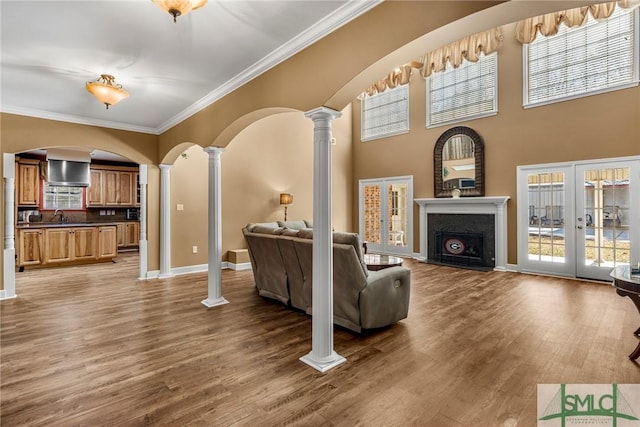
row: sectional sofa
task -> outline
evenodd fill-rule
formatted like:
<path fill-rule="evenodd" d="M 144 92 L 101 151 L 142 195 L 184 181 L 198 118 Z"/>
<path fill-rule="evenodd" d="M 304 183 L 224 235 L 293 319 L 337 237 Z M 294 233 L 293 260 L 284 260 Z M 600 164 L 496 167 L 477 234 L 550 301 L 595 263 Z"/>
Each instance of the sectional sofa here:
<path fill-rule="evenodd" d="M 364 262 L 361 241 L 356 233 L 333 232 L 333 260 L 334 272 L 333 277 L 334 323 L 355 332 L 387 326 L 407 317 L 410 297 L 410 270 L 403 267 L 393 267 L 377 271 L 368 271 Z M 299 221 L 258 223 L 246 225 L 242 231 L 248 247 L 256 287 L 259 295 L 276 300 L 290 307 L 312 314 L 312 243 L 313 231 L 309 222 Z"/>

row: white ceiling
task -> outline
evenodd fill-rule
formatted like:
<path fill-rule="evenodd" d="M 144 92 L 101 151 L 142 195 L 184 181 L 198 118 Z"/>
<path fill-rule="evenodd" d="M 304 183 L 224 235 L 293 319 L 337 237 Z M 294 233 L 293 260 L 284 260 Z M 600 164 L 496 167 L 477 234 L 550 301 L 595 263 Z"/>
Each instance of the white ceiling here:
<path fill-rule="evenodd" d="M 255 0 L 211 0 L 203 7 L 177 19 L 177 23 L 149 0 L 60 1 L 0 0 L 1 26 L 1 108 L 3 112 L 158 134 L 176 124 L 374 6 L 381 1 L 327 0 Z M 108 109 L 85 90 L 85 83 L 104 73 L 112 74 L 131 96 Z"/>

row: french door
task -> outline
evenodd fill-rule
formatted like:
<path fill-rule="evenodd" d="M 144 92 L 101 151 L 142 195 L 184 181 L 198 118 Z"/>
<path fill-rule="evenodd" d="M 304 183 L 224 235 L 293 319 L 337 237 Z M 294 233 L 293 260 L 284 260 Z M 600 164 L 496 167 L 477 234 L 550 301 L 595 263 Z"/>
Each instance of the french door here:
<path fill-rule="evenodd" d="M 640 186 L 640 160 L 635 158 L 584 162 L 566 163 L 559 165 L 518 167 L 518 260 L 521 270 L 526 271 L 610 281 L 609 274 L 615 265 L 640 262 L 640 198 L 637 194 Z"/>
<path fill-rule="evenodd" d="M 359 233 L 370 252 L 398 255 L 411 255 L 413 250 L 413 222 L 412 215 L 413 191 L 412 186 L 413 176 L 359 180 Z"/>

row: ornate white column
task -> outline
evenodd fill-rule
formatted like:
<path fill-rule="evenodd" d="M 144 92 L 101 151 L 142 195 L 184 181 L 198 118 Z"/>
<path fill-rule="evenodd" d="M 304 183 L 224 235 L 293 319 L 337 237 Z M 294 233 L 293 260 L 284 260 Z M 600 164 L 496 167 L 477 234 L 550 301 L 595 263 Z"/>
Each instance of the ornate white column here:
<path fill-rule="evenodd" d="M 331 213 L 331 145 L 332 131 L 331 124 L 334 119 L 340 117 L 341 113 L 324 107 L 320 107 L 305 113 L 314 123 L 314 151 L 313 198 L 314 202 L 313 223 L 314 231 L 313 235 L 312 278 L 313 287 L 312 292 L 312 351 L 299 359 L 322 373 L 346 361 L 346 359 L 333 351 L 333 263 Z"/>
<path fill-rule="evenodd" d="M 224 149 L 216 147 L 207 147 L 203 150 L 208 153 L 209 157 L 208 182 L 208 297 L 201 303 L 207 307 L 212 307 L 229 303 L 226 299 L 222 297 L 221 283 L 222 253 L 221 200 L 221 155 Z"/>
<path fill-rule="evenodd" d="M 148 271 L 148 262 L 147 221 L 147 186 L 148 182 L 147 165 L 141 164 L 139 167 L 139 177 L 140 199 L 140 210 L 139 221 L 140 225 L 139 248 L 140 268 L 139 279 L 146 279 Z"/>
<path fill-rule="evenodd" d="M 163 278 L 172 277 L 171 268 L 171 243 L 170 192 L 170 170 L 173 165 L 160 164 L 159 167 L 161 171 L 161 178 L 160 187 L 161 191 L 160 198 L 160 269 L 159 278 Z"/>
<path fill-rule="evenodd" d="M 15 196 L 15 155 L 4 153 L 3 156 L 4 198 L 4 227 L 3 276 L 4 289 L 0 295 L 1 299 L 16 298 L 15 285 L 15 230 L 14 226 Z"/>

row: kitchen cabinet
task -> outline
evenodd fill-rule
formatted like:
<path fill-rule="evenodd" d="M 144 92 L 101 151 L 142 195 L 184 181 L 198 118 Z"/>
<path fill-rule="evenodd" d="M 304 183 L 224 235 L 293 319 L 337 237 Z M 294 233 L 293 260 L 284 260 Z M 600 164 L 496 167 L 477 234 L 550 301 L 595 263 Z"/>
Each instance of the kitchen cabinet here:
<path fill-rule="evenodd" d="M 71 228 L 44 228 L 44 263 L 49 263 L 70 262 L 72 259 L 72 239 Z"/>
<path fill-rule="evenodd" d="M 117 244 L 118 248 L 126 248 L 139 245 L 139 240 L 140 226 L 139 222 L 123 222 L 121 223 L 117 223 Z"/>
<path fill-rule="evenodd" d="M 117 256 L 116 225 L 94 225 L 76 227 L 46 226 L 39 228 L 21 228 L 17 229 L 18 241 L 18 267 L 39 265 L 95 262 L 99 260 L 113 259 Z"/>
<path fill-rule="evenodd" d="M 140 226 L 139 222 L 127 222 L 126 225 L 126 238 L 125 238 L 127 246 L 139 246 L 139 240 Z"/>
<path fill-rule="evenodd" d="M 38 207 L 40 199 L 40 185 L 39 160 L 35 159 L 19 159 L 17 173 L 18 177 L 17 206 L 25 206 Z"/>
<path fill-rule="evenodd" d="M 43 233 L 42 229 L 25 229 L 20 231 L 19 229 L 17 243 L 18 241 L 18 258 L 20 261 L 20 266 L 26 266 L 39 265 L 43 263 Z"/>
<path fill-rule="evenodd" d="M 104 181 L 104 171 L 99 169 L 90 169 L 90 179 L 91 185 L 87 189 L 87 201 L 86 206 L 105 206 Z"/>
<path fill-rule="evenodd" d="M 98 253 L 97 255 L 98 259 L 113 258 L 117 256 L 116 231 L 116 226 L 102 226 L 98 228 Z"/>
<path fill-rule="evenodd" d="M 97 166 L 92 166 L 91 173 L 91 185 L 87 192 L 87 207 L 110 207 L 117 206 L 121 207 L 125 206 L 129 207 L 136 206 L 137 202 L 137 173 L 134 168 L 107 169 Z"/>
<path fill-rule="evenodd" d="M 75 228 L 71 229 L 73 246 L 72 257 L 73 260 L 85 260 L 98 258 L 98 227 L 84 227 L 82 228 Z"/>

